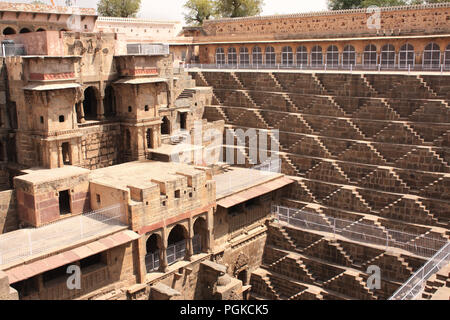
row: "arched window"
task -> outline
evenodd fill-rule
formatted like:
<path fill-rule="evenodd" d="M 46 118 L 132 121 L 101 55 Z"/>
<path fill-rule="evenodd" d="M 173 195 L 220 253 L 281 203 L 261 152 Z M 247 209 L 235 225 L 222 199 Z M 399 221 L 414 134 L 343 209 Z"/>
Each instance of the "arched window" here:
<path fill-rule="evenodd" d="M 152 234 L 148 239 L 146 243 L 146 252 L 145 261 L 147 272 L 150 272 L 158 270 L 160 266 L 160 254 L 162 245 L 162 241 L 160 236 L 157 234 Z"/>
<path fill-rule="evenodd" d="M 334 67 L 339 65 L 339 52 L 337 46 L 333 45 L 332 45 L 328 47 L 327 52 L 326 60 L 327 62 L 327 66 Z"/>
<path fill-rule="evenodd" d="M 355 48 L 351 45 L 346 45 L 344 48 L 342 61 L 344 66 L 356 65 L 356 53 Z"/>
<path fill-rule="evenodd" d="M 450 69 L 450 43 L 446 48 L 444 55 L 444 66 L 446 70 Z"/>
<path fill-rule="evenodd" d="M 402 68 L 407 69 L 410 65 L 410 67 L 414 67 L 415 62 L 414 51 L 414 47 L 410 44 L 405 44 L 400 48 L 399 55 L 399 68 Z"/>
<path fill-rule="evenodd" d="M 240 48 L 239 59 L 239 63 L 242 65 L 248 65 L 250 64 L 249 57 L 249 53 L 247 48 L 246 47 L 242 47 Z"/>
<path fill-rule="evenodd" d="M 19 32 L 20 34 L 29 33 L 31 32 L 31 30 L 27 28 L 22 28 Z"/>
<path fill-rule="evenodd" d="M 290 46 L 286 46 L 282 48 L 282 65 L 287 66 L 293 65 L 293 52 L 291 47 Z"/>
<path fill-rule="evenodd" d="M 393 68 L 395 65 L 395 48 L 392 44 L 387 44 L 382 47 L 381 52 L 381 58 L 380 63 L 382 67 L 389 68 Z"/>
<path fill-rule="evenodd" d="M 323 56 L 322 49 L 321 47 L 316 45 L 316 46 L 313 47 L 311 53 L 311 65 L 314 66 L 319 66 L 323 65 Z"/>
<path fill-rule="evenodd" d="M 252 63 L 258 65 L 262 64 L 263 62 L 262 55 L 262 51 L 260 47 L 254 47 L 252 51 Z"/>
<path fill-rule="evenodd" d="M 217 48 L 216 51 L 216 64 L 221 65 L 225 64 L 225 56 L 224 49 L 222 48 Z"/>
<path fill-rule="evenodd" d="M 176 225 L 169 234 L 167 242 L 168 245 L 167 250 L 167 260 L 169 265 L 170 265 L 180 260 L 183 260 L 186 256 L 186 240 L 188 236 L 187 230 L 181 225 Z"/>
<path fill-rule="evenodd" d="M 372 44 L 368 45 L 367 45 L 364 50 L 363 61 L 363 65 L 366 67 L 371 67 L 375 68 L 377 64 L 378 57 L 377 50 L 376 46 Z"/>
<path fill-rule="evenodd" d="M 296 53 L 297 65 L 301 65 L 306 66 L 308 63 L 308 55 L 306 47 L 302 46 L 298 46 L 297 49 Z"/>
<path fill-rule="evenodd" d="M 426 69 L 439 69 L 440 65 L 440 60 L 441 56 L 440 47 L 435 43 L 429 43 L 425 48 L 423 55 L 423 67 Z"/>
<path fill-rule="evenodd" d="M 201 217 L 199 217 L 195 222 L 193 228 L 194 233 L 193 242 L 193 250 L 194 254 L 198 254 L 202 252 L 207 252 L 208 245 L 207 242 L 207 236 L 208 232 L 207 228 L 207 224 L 205 219 Z"/>
<path fill-rule="evenodd" d="M 273 47 L 270 46 L 266 48 L 265 54 L 266 64 L 273 65 L 277 64 L 276 63 L 276 56 L 275 51 Z"/>
<path fill-rule="evenodd" d="M 39 30 L 38 28 L 36 32 L 45 32 L 46 30 L 42 28 L 39 28 Z"/>
<path fill-rule="evenodd" d="M 16 34 L 16 32 L 13 28 L 9 27 L 5 28 L 3 31 L 3 35 L 11 35 Z"/>
<path fill-rule="evenodd" d="M 236 49 L 232 47 L 228 49 L 228 64 L 235 65 L 237 64 L 237 56 Z"/>

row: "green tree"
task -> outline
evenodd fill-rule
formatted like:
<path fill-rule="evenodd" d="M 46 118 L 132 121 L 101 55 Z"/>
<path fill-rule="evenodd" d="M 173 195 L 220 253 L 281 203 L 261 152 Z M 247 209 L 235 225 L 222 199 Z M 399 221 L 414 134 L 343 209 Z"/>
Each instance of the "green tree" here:
<path fill-rule="evenodd" d="M 118 17 L 122 17 L 126 18 L 131 17 L 135 17 L 139 10 L 141 4 L 141 0 L 100 0 L 98 4 L 97 10 L 99 15 L 101 16 Z"/>
<path fill-rule="evenodd" d="M 215 5 L 215 14 L 217 17 L 228 18 L 242 17 L 259 15 L 262 12 L 263 0 L 216 0 Z"/>
<path fill-rule="evenodd" d="M 362 7 L 365 8 L 372 6 L 384 7 L 393 6 L 400 6 L 409 4 L 407 1 L 403 0 L 363 0 L 362 3 Z"/>
<path fill-rule="evenodd" d="M 202 25 L 203 21 L 209 19 L 213 15 L 214 11 L 214 5 L 212 0 L 189 0 L 185 3 L 184 8 L 188 9 L 188 13 L 184 14 L 186 23 L 191 24 L 198 25 Z"/>
<path fill-rule="evenodd" d="M 361 4 L 363 0 L 329 0 L 328 3 L 328 8 L 331 10 L 339 10 L 352 9 L 361 8 Z"/>

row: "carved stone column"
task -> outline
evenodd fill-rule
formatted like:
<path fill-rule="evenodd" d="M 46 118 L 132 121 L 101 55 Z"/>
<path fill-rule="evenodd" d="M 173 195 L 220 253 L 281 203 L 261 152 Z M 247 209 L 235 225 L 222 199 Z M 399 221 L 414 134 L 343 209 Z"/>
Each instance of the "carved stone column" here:
<path fill-rule="evenodd" d="M 98 120 L 102 120 L 105 119 L 104 112 L 104 107 L 103 98 L 101 97 L 97 102 L 98 107 L 97 108 L 97 118 Z"/>

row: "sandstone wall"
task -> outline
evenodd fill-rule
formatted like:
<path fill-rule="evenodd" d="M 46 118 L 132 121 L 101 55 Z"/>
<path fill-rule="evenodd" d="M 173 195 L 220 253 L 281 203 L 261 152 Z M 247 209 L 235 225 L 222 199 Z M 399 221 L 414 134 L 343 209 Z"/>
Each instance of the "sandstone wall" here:
<path fill-rule="evenodd" d="M 122 141 L 120 131 L 120 124 L 111 124 L 109 125 L 105 125 L 83 128 L 83 135 L 81 143 L 82 157 L 82 167 L 90 169 L 94 169 L 101 168 L 117 164 L 119 163 L 119 150 L 120 142 Z"/>
<path fill-rule="evenodd" d="M 18 225 L 19 223 L 16 204 L 16 196 L 14 190 L 10 190 L 6 191 L 0 192 L 0 234 L 9 232 L 18 229 Z"/>
<path fill-rule="evenodd" d="M 109 250 L 102 253 L 102 263 L 93 265 L 81 270 L 81 290 L 69 290 L 66 283 L 67 277 L 62 277 L 43 284 L 40 291 L 36 290 L 27 292 L 26 296 L 22 295 L 19 299 L 28 300 L 40 299 L 47 300 L 58 300 L 81 299 L 87 300 L 96 299 L 105 300 L 114 296 L 117 298 L 124 298 L 125 294 L 122 289 L 132 285 L 136 283 L 136 279 L 133 273 L 135 272 L 133 264 L 134 255 L 133 254 L 133 244 L 129 243 Z M 38 275 L 34 280 L 42 283 L 42 275 Z"/>
<path fill-rule="evenodd" d="M 242 39 L 247 40 L 249 35 L 254 39 L 261 39 L 265 38 L 280 39 L 326 37 L 341 37 L 370 36 L 377 35 L 377 29 L 368 29 L 367 22 L 374 13 L 366 13 L 366 9 L 357 10 L 333 11 L 324 12 L 260 17 L 254 17 L 231 19 L 209 20 L 204 22 L 203 28 L 208 36 L 196 38 L 205 42 L 219 37 L 227 39 L 232 35 L 234 40 Z M 436 5 L 382 8 L 381 13 L 381 26 L 380 33 L 391 33 L 408 35 L 415 34 L 443 33 L 450 31 L 448 22 L 450 11 L 450 4 L 444 3 Z"/>
<path fill-rule="evenodd" d="M 208 258 L 204 258 L 189 265 L 188 268 L 183 268 L 180 276 L 175 275 L 176 272 L 172 272 L 170 273 L 160 281 L 158 281 L 172 288 L 181 293 L 181 295 L 173 298 L 175 300 L 202 300 L 202 284 L 199 280 L 201 267 L 201 262 Z"/>

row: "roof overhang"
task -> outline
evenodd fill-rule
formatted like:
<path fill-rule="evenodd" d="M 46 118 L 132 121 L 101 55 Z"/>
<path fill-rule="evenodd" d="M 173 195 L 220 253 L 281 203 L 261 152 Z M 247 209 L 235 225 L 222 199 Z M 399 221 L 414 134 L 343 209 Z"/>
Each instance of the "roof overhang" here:
<path fill-rule="evenodd" d="M 131 79 L 121 79 L 115 82 L 115 84 L 134 84 L 132 85 L 142 84 L 157 83 L 164 82 L 168 82 L 169 80 L 165 78 L 135 78 Z"/>
<path fill-rule="evenodd" d="M 57 268 L 80 260 L 118 246 L 134 241 L 140 237 L 138 234 L 130 230 L 125 230 L 90 243 L 58 254 L 26 264 L 20 265 L 7 270 L 3 270 L 8 276 L 10 285 L 11 284 L 18 282 Z"/>
<path fill-rule="evenodd" d="M 279 189 L 294 182 L 294 181 L 285 177 L 282 177 L 277 179 L 255 186 L 243 191 L 237 193 L 230 196 L 225 197 L 217 201 L 217 205 L 225 208 L 229 208 L 249 200 Z"/>
<path fill-rule="evenodd" d="M 27 86 L 23 87 L 23 90 L 36 91 L 41 91 L 58 90 L 76 88 L 82 87 L 78 84 L 74 83 L 63 83 L 61 84 L 31 84 Z"/>

